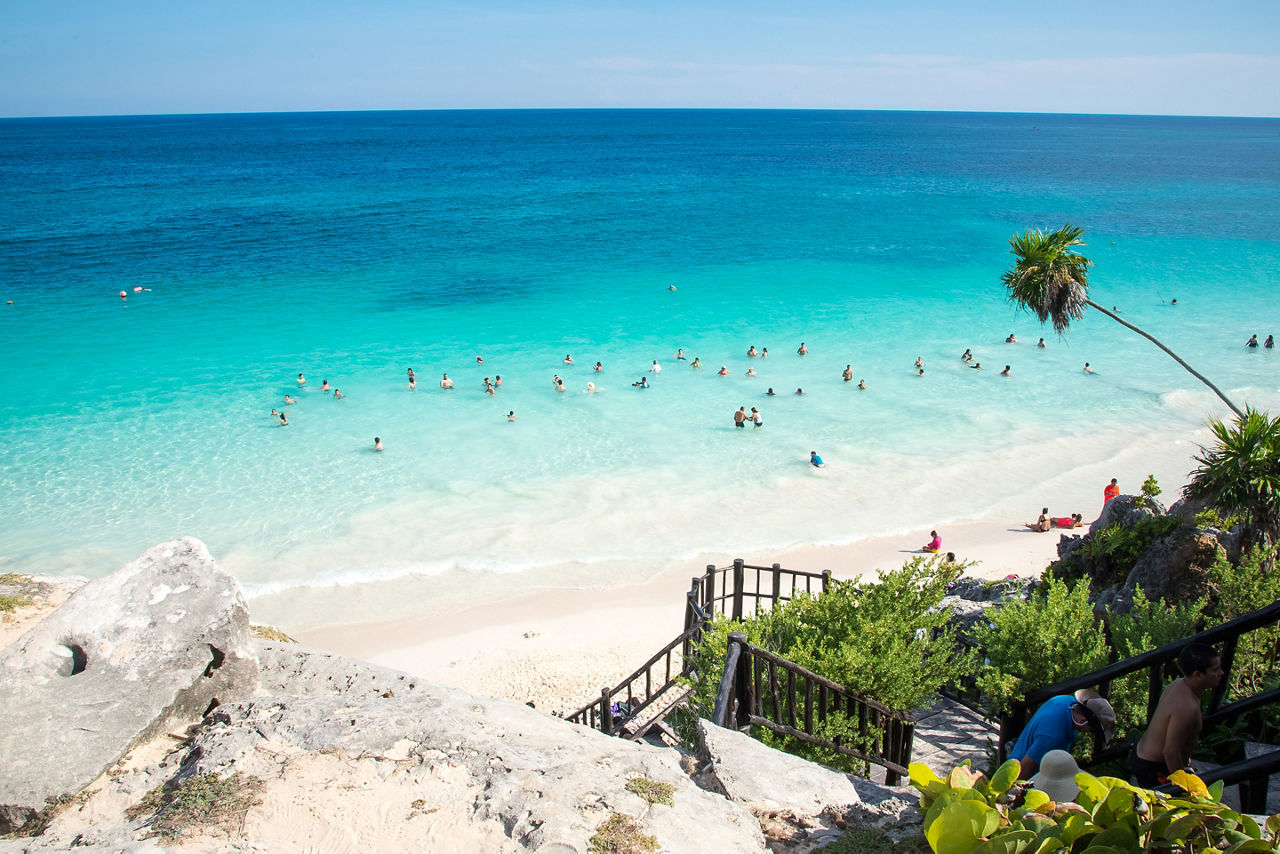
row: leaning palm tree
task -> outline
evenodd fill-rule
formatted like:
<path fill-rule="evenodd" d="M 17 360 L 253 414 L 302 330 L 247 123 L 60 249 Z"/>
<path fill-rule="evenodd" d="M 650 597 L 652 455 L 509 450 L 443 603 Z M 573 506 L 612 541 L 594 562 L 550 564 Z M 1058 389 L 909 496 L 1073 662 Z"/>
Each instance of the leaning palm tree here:
<path fill-rule="evenodd" d="M 1080 239 L 1084 229 L 1068 224 L 1048 234 L 1037 228 L 1010 237 L 1011 252 L 1016 258 L 1014 266 L 1003 275 L 1002 279 L 1008 291 L 1007 300 L 1035 314 L 1041 322 L 1051 321 L 1056 332 L 1062 335 L 1068 328 L 1071 321 L 1080 319 L 1086 306 L 1095 309 L 1152 342 L 1211 390 L 1240 418 L 1245 417 L 1240 409 L 1204 376 L 1195 370 L 1155 337 L 1089 299 L 1087 273 L 1093 262 L 1073 249 L 1084 244 Z"/>
<path fill-rule="evenodd" d="M 1218 443 L 1212 448 L 1201 448 L 1201 454 L 1194 458 L 1199 465 L 1190 475 L 1191 479 L 1184 491 L 1188 497 L 1209 500 L 1216 508 L 1242 516 L 1244 544 L 1269 547 L 1280 539 L 1280 418 L 1271 418 L 1266 414 L 1248 407 L 1246 414 L 1233 425 L 1211 419 L 1209 426 Z"/>

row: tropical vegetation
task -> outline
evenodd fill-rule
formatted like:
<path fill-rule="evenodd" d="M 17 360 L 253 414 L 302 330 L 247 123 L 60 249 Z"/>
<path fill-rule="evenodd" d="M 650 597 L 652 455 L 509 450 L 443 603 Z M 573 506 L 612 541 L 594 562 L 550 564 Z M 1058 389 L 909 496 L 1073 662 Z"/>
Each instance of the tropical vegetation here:
<path fill-rule="evenodd" d="M 1051 232 L 1034 229 L 1015 235 L 1009 240 L 1015 264 L 1002 277 L 1009 301 L 1035 314 L 1042 323 L 1051 322 L 1057 334 L 1064 334 L 1072 321 L 1081 319 L 1085 306 L 1094 309 L 1149 340 L 1210 389 L 1238 416 L 1243 418 L 1243 413 L 1219 388 L 1189 365 L 1168 347 L 1149 333 L 1092 301 L 1088 294 L 1088 272 L 1094 263 L 1075 249 L 1085 245 L 1081 239 L 1085 229 L 1068 223 Z"/>
<path fill-rule="evenodd" d="M 1185 491 L 1188 497 L 1207 500 L 1220 512 L 1238 515 L 1243 525 L 1245 543 L 1272 547 L 1280 538 L 1280 419 L 1250 408 L 1235 424 L 1229 425 L 1219 420 L 1211 420 L 1209 426 L 1216 440 L 1214 448 L 1201 448 L 1201 453 L 1193 458 L 1198 464 Z"/>

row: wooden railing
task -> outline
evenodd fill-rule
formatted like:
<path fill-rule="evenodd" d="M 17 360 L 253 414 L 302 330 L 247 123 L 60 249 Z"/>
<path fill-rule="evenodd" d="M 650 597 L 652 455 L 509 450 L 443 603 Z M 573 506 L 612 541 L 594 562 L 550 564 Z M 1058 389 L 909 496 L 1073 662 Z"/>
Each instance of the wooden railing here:
<path fill-rule="evenodd" d="M 1190 637 L 1112 664 L 1093 672 L 1037 689 L 1014 701 L 1000 713 L 999 756 L 1004 757 L 1007 749 L 1025 727 L 1030 712 L 1052 696 L 1073 693 L 1080 688 L 1091 688 L 1109 699 L 1112 681 L 1123 676 L 1145 670 L 1147 674 L 1147 719 L 1150 720 L 1164 687 L 1164 674 L 1177 659 L 1179 653 L 1186 644 L 1197 641 L 1219 649 L 1224 676 L 1210 696 L 1203 722 L 1205 727 L 1231 720 L 1243 713 L 1280 700 L 1280 689 L 1272 689 L 1223 705 L 1240 636 L 1255 630 L 1275 626 L 1280 620 L 1280 600 L 1271 605 Z M 1090 767 L 1128 752 L 1128 745 L 1119 745 L 1108 750 L 1098 743 L 1095 735 L 1094 751 L 1083 767 Z"/>
<path fill-rule="evenodd" d="M 913 743 L 915 719 L 911 714 L 896 712 L 875 701 L 852 692 L 834 682 L 748 642 L 744 633 L 729 633 L 726 658 L 711 722 L 723 727 L 739 729 L 756 726 L 886 768 L 886 784 L 895 785 L 908 771 Z M 851 744 L 822 735 L 823 724 L 838 715 L 855 728 Z M 877 745 L 876 749 L 864 750 L 854 745 Z"/>
<path fill-rule="evenodd" d="M 692 578 L 690 589 L 685 595 L 684 631 L 661 649 L 635 671 L 615 686 L 603 688 L 599 698 L 566 715 L 567 720 L 606 732 L 639 739 L 688 693 L 676 690 L 680 676 L 689 676 L 692 647 L 700 638 L 703 627 L 718 614 L 738 621 L 805 593 L 816 596 L 826 591 L 830 581 L 831 571 L 815 573 L 783 569 L 778 563 L 768 567 L 749 565 L 737 558 L 729 567 L 707 566 L 704 575 Z M 642 724 L 635 723 L 647 711 L 650 717 Z M 659 705 L 663 697 L 671 701 Z"/>

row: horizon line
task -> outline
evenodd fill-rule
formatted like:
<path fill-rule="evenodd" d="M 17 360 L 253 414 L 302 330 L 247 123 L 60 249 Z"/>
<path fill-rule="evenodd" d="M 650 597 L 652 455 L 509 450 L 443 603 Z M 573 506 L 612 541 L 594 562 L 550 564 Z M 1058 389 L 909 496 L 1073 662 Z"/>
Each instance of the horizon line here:
<path fill-rule="evenodd" d="M 309 115 L 328 114 L 442 112 L 757 112 L 900 113 L 986 115 L 1060 116 L 1101 117 L 1278 120 L 1280 116 L 1215 114 L 1137 113 L 1118 112 L 1038 111 L 1007 110 L 809 107 L 717 107 L 663 106 L 593 107 L 542 106 L 538 107 L 433 107 L 356 109 L 352 108 L 153 113 L 71 113 L 47 115 L 0 115 L 0 121 L 76 119 L 147 118 L 181 118 L 229 116 Z"/>

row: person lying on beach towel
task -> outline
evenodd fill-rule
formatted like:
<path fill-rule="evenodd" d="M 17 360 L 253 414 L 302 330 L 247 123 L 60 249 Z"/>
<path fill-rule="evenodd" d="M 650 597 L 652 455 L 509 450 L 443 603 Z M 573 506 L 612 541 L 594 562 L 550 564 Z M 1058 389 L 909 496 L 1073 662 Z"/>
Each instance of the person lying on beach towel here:
<path fill-rule="evenodd" d="M 1039 532 L 1049 532 L 1051 525 L 1049 517 L 1047 516 L 1048 508 L 1043 508 L 1036 522 L 1032 523 L 1026 523 L 1026 527 L 1031 530 Z"/>
<path fill-rule="evenodd" d="M 1072 514 L 1071 516 L 1065 517 L 1055 517 L 1050 520 L 1054 527 L 1065 528 L 1074 528 L 1083 527 L 1082 514 Z"/>

